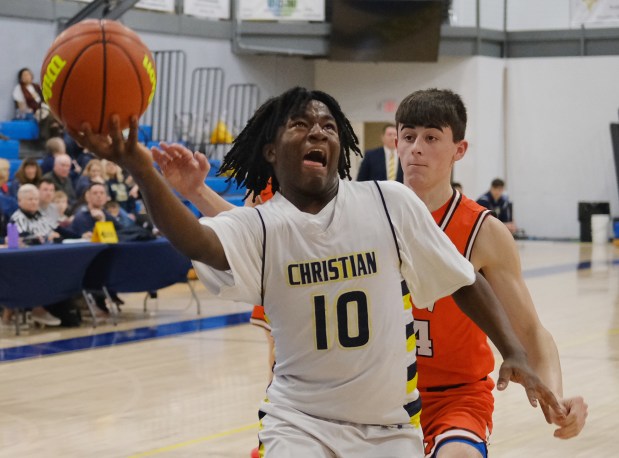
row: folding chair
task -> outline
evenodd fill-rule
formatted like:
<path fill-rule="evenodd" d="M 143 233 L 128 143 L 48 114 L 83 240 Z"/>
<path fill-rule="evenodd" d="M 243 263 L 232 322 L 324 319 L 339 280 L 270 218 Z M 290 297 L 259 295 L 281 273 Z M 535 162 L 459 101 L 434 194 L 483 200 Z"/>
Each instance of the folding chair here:
<path fill-rule="evenodd" d="M 93 326 L 97 326 L 96 307 L 92 291 L 100 291 L 104 294 L 111 313 L 114 324 L 116 324 L 119 310 L 111 296 L 111 292 L 122 293 L 143 292 L 147 293 L 144 302 L 144 312 L 146 312 L 148 298 L 155 295 L 151 294 L 162 288 L 178 283 L 186 283 L 190 289 L 192 300 L 196 301 L 198 316 L 201 312 L 201 305 L 193 287 L 187 277 L 191 265 L 191 261 L 175 249 L 166 238 L 162 238 L 150 241 L 124 242 L 116 244 L 110 244 L 108 249 L 95 258 L 86 272 L 83 283 L 83 293 L 93 318 Z"/>

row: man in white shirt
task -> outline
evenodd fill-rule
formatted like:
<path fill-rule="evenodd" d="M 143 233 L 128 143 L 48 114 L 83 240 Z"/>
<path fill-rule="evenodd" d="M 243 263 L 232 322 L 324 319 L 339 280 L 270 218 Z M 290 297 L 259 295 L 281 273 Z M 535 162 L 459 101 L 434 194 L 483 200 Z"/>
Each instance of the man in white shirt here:
<path fill-rule="evenodd" d="M 60 215 L 55 203 L 52 202 L 55 194 L 55 186 L 53 181 L 49 178 L 45 178 L 40 181 L 38 186 L 39 190 L 39 212 L 52 223 L 53 227 L 57 227 L 60 219 Z"/>

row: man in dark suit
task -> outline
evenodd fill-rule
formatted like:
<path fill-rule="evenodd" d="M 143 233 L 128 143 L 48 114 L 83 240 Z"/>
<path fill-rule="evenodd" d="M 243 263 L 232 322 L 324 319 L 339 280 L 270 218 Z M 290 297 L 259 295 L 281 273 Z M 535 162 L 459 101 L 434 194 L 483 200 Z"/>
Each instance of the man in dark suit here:
<path fill-rule="evenodd" d="M 403 172 L 399 162 L 395 144 L 397 136 L 397 131 L 395 125 L 391 124 L 386 124 L 383 129 L 382 140 L 383 146 L 378 148 L 366 151 L 362 160 L 357 177 L 357 181 L 364 181 L 377 180 L 381 181 L 388 180 L 396 180 L 403 183 Z"/>

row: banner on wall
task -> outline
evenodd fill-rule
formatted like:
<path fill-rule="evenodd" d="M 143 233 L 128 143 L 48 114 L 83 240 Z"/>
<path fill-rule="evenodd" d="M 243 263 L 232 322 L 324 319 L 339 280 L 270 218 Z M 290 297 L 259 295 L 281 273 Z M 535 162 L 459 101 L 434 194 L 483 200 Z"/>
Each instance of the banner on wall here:
<path fill-rule="evenodd" d="M 230 0 L 184 0 L 183 12 L 187 15 L 210 19 L 230 19 Z"/>
<path fill-rule="evenodd" d="M 598 27 L 615 26 L 619 23 L 619 0 L 571 0 L 570 17 L 571 27 L 579 27 L 582 25 Z"/>
<path fill-rule="evenodd" d="M 239 8 L 238 16 L 242 20 L 285 20 L 308 21 L 325 21 L 325 0 L 238 0 Z"/>
<path fill-rule="evenodd" d="M 167 12 L 175 12 L 175 0 L 141 0 L 134 6 L 137 8 Z M 93 0 L 73 0 L 76 1 L 86 3 L 91 3 Z"/>

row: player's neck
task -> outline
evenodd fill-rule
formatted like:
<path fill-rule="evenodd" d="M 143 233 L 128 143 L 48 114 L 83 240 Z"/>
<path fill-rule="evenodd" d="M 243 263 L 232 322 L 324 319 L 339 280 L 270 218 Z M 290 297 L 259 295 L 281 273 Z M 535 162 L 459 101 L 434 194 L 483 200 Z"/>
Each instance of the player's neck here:
<path fill-rule="evenodd" d="M 453 190 L 450 183 L 442 183 L 435 186 L 431 186 L 420 189 L 412 188 L 418 196 L 424 203 L 431 212 L 432 212 L 442 207 L 453 195 Z"/>
<path fill-rule="evenodd" d="M 310 195 L 302 193 L 287 191 L 280 187 L 279 193 L 302 212 L 317 215 L 330 201 L 336 197 L 339 187 L 339 180 L 325 192 L 320 195 Z"/>

